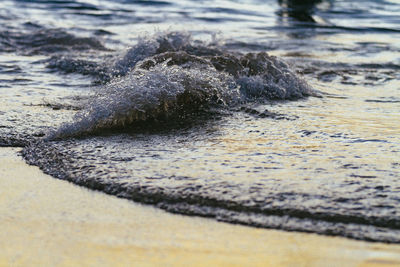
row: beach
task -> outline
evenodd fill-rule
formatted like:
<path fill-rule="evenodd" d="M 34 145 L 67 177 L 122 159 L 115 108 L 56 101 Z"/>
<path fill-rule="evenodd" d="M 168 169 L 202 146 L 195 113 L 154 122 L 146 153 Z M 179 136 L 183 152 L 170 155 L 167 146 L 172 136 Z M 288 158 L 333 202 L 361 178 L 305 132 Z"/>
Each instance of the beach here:
<path fill-rule="evenodd" d="M 55 179 L 42 173 L 37 167 L 27 165 L 19 155 L 20 148 L 0 148 L 0 215 L 0 266 L 189 266 L 387 266 L 400 266 L 400 245 L 367 242 L 312 234 L 255 228 L 224 223 L 209 219 L 171 214 L 156 208 L 86 189 L 65 181 Z"/>

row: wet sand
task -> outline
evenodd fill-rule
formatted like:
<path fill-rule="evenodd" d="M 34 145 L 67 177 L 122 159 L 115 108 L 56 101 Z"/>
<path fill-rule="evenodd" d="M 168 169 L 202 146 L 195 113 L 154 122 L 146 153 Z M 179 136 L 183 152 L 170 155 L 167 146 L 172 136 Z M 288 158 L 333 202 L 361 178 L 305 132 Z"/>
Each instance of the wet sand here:
<path fill-rule="evenodd" d="M 208 219 L 170 214 L 158 209 L 82 188 L 67 182 L 55 179 L 42 173 L 38 168 L 25 164 L 21 157 L 17 156 L 19 149 L 13 148 L 0 148 L 0 266 L 208 266 L 400 266 L 400 245 L 394 245 L 357 241 L 339 237 L 330 237 L 310 234 L 261 229 L 223 223 Z"/>

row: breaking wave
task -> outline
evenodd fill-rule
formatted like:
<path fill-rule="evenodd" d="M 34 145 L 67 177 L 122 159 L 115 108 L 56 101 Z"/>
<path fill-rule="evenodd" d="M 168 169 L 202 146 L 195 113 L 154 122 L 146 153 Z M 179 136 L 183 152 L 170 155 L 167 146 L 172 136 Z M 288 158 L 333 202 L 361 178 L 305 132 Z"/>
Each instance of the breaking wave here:
<path fill-rule="evenodd" d="M 211 107 L 224 108 L 256 100 L 270 100 L 275 99 L 282 100 L 297 99 L 318 94 L 308 84 L 294 73 L 287 64 L 279 59 L 264 52 L 256 53 L 240 54 L 222 50 L 216 46 L 192 42 L 189 34 L 174 32 L 147 38 L 143 38 L 122 56 L 115 59 L 108 71 L 112 78 L 103 85 L 96 89 L 87 107 L 76 115 L 72 123 L 65 124 L 56 131 L 49 134 L 48 139 L 55 139 L 88 134 L 111 128 L 120 128 L 144 121 L 167 121 L 172 118 L 179 119 L 192 115 L 201 110 L 206 110 Z M 89 65 L 90 69 L 96 69 L 93 65 Z"/>

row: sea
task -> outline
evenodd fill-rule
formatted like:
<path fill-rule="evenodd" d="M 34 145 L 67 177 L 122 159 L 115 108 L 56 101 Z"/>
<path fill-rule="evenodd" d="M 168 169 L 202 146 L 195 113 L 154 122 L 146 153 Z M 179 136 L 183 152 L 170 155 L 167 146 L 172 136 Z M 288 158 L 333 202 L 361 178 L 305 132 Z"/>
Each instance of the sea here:
<path fill-rule="evenodd" d="M 223 0 L 219 1 L 201 0 L 1 0 L 0 5 L 0 146 L 22 147 L 22 158 L 51 176 L 118 197 L 155 206 L 173 213 L 211 218 L 219 221 L 256 227 L 315 233 L 376 242 L 400 243 L 400 0 Z"/>

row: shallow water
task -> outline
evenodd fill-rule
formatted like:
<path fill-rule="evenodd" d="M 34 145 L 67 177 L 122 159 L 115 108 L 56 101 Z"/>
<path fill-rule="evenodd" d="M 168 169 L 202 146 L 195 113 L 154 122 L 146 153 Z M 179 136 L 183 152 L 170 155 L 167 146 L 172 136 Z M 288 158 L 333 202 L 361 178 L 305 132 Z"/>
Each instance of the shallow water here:
<path fill-rule="evenodd" d="M 29 163 L 37 165 L 55 177 L 136 201 L 154 204 L 172 212 L 213 217 L 219 220 L 256 226 L 343 236 L 371 241 L 400 242 L 400 182 L 400 74 L 400 3 L 395 1 L 310 1 L 301 5 L 296 1 L 247 1 L 59 1 L 3 1 L 0 5 L 0 94 L 0 145 L 25 147 L 23 154 Z"/>

